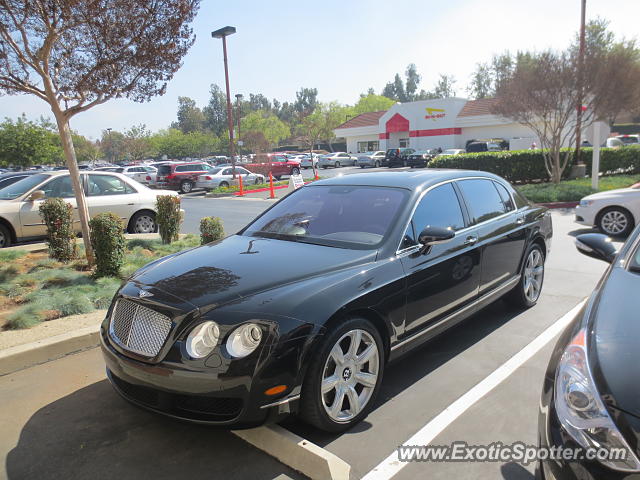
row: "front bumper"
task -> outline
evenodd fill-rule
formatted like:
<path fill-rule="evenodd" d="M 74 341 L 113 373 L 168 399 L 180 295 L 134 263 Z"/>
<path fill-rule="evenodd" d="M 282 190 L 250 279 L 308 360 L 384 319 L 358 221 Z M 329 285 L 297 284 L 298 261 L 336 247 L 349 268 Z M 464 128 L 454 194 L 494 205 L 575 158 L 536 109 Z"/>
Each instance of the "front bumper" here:
<path fill-rule="evenodd" d="M 575 209 L 575 217 L 574 219 L 576 223 L 587 226 L 591 227 L 595 225 L 595 215 L 596 217 L 595 209 L 590 206 L 588 207 L 582 207 L 578 205 Z"/>
<path fill-rule="evenodd" d="M 268 346 L 262 348 L 261 352 L 250 361 L 230 363 L 216 354 L 211 355 L 201 369 L 179 361 L 164 361 L 152 364 L 127 357 L 115 349 L 104 327 L 100 331 L 101 348 L 106 365 L 107 375 L 114 388 L 123 398 L 136 405 L 163 415 L 195 423 L 232 428 L 249 428 L 278 421 L 296 409 L 301 387 L 293 377 L 284 373 L 274 373 L 274 369 L 269 360 L 273 353 Z M 266 386 L 280 383 L 292 386 L 282 395 L 276 398 L 266 397 L 263 393 Z M 169 355 L 173 360 L 177 357 Z"/>

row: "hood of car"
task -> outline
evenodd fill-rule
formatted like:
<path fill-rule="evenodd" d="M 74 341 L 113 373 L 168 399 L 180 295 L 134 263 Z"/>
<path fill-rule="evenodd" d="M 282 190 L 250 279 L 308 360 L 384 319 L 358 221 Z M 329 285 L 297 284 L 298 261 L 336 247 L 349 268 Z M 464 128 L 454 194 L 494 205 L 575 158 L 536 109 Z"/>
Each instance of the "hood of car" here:
<path fill-rule="evenodd" d="M 619 409 L 640 417 L 640 385 L 638 371 L 640 367 L 640 322 L 638 316 L 640 309 L 640 273 L 634 273 L 620 267 L 614 267 L 600 292 L 593 323 L 589 353 L 594 379 L 605 402 Z"/>
<path fill-rule="evenodd" d="M 376 250 L 353 250 L 280 240 L 234 235 L 221 241 L 185 251 L 154 263 L 150 267 L 141 269 L 130 278 L 134 282 L 164 291 L 198 308 L 209 309 L 274 288 L 372 261 L 376 258 Z"/>
<path fill-rule="evenodd" d="M 605 191 L 589 195 L 583 198 L 587 200 L 594 200 L 607 199 L 617 197 L 632 195 L 636 195 L 640 196 L 640 189 L 626 188 L 618 189 Z"/>

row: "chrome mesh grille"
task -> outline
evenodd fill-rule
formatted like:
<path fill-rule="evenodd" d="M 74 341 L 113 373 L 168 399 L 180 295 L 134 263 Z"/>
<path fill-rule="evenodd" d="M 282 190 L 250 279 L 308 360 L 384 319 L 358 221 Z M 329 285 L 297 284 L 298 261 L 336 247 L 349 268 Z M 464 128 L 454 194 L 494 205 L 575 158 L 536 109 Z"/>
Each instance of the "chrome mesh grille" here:
<path fill-rule="evenodd" d="M 118 299 L 112 314 L 110 326 L 110 334 L 122 347 L 135 353 L 151 357 L 156 356 L 165 341 L 170 331 L 172 322 L 170 318 L 146 307 L 125 299 Z"/>

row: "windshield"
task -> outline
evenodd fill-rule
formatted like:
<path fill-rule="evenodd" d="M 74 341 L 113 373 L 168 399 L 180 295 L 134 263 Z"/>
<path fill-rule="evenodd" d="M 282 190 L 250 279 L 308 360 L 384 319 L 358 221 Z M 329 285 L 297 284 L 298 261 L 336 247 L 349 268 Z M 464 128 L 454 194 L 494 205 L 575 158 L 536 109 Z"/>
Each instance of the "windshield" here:
<path fill-rule="evenodd" d="M 346 248 L 369 248 L 379 245 L 384 239 L 406 199 L 408 192 L 403 189 L 384 187 L 356 186 L 329 186 L 306 186 L 281 201 L 245 229 L 243 235 L 263 237 Z"/>
<path fill-rule="evenodd" d="M 616 137 L 620 140 L 625 144 L 634 144 L 639 143 L 638 138 L 639 137 L 631 136 L 622 136 L 620 137 Z"/>
<path fill-rule="evenodd" d="M 458 150 L 452 149 L 448 149 L 444 151 L 443 154 L 448 155 L 453 155 L 458 153 Z"/>
<path fill-rule="evenodd" d="M 27 177 L 4 188 L 0 189 L 0 200 L 11 200 L 20 197 L 30 190 L 44 181 L 44 180 L 49 178 L 49 175 L 43 174 L 35 174 Z"/>
<path fill-rule="evenodd" d="M 218 168 L 214 168 L 210 169 L 209 173 L 213 175 L 215 175 L 222 171 L 224 167 L 216 167 Z"/>

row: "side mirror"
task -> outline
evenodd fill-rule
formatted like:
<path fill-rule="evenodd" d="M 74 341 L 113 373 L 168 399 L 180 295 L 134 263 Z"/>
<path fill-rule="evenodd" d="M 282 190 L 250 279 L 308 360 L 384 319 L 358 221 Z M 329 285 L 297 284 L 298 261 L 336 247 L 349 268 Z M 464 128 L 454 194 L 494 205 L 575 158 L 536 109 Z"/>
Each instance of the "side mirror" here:
<path fill-rule="evenodd" d="M 28 200 L 28 201 L 32 202 L 41 199 L 45 197 L 45 192 L 42 190 L 35 190 L 29 195 Z"/>
<path fill-rule="evenodd" d="M 432 246 L 437 244 L 446 243 L 455 237 L 455 231 L 449 228 L 430 226 L 426 226 L 419 235 L 418 240 L 422 246 L 421 251 L 422 254 L 426 254 L 430 252 Z"/>
<path fill-rule="evenodd" d="M 575 244 L 579 252 L 587 256 L 610 263 L 614 260 L 617 253 L 617 248 L 612 242 L 611 238 L 605 235 L 592 233 L 593 234 L 583 234 L 576 237 Z"/>

